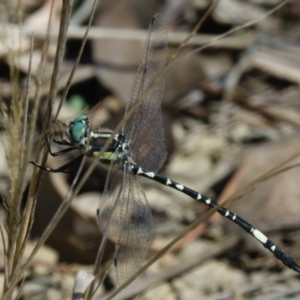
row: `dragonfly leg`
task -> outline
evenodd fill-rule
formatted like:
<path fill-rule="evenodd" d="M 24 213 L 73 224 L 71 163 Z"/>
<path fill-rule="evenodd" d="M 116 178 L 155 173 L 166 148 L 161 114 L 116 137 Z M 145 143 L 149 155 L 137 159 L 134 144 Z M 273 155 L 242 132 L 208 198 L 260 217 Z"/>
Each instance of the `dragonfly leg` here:
<path fill-rule="evenodd" d="M 61 155 L 62 155 L 69 152 L 74 150 L 78 150 L 78 147 L 72 147 L 65 149 L 62 150 L 57 152 L 52 152 L 51 148 L 51 144 L 50 139 L 48 134 L 46 138 L 46 143 L 49 154 L 54 157 Z M 54 142 L 60 145 L 72 145 L 72 144 L 65 140 L 59 141 L 54 140 Z"/>
<path fill-rule="evenodd" d="M 84 155 L 82 154 L 80 155 L 71 161 L 56 169 L 54 169 L 42 166 L 32 161 L 30 161 L 30 163 L 39 168 L 46 171 L 53 173 L 72 173 L 76 170 L 80 163 Z"/>

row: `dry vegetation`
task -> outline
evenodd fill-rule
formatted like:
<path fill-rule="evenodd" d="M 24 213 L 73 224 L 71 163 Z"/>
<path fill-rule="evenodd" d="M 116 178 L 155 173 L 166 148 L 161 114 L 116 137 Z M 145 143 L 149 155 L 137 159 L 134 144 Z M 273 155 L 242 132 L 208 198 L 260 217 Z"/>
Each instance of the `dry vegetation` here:
<path fill-rule="evenodd" d="M 55 168 L 75 157 L 71 153 L 59 158 L 47 157 L 44 134 L 59 134 L 59 128 L 82 112 L 91 116 L 93 129 L 101 127 L 114 129 L 120 126 L 143 47 L 148 24 L 155 12 L 164 12 L 169 24 L 169 59 L 167 83 L 162 104 L 166 144 L 169 155 L 161 173 L 222 203 L 257 227 L 300 264 L 299 205 L 300 188 L 299 181 L 300 60 L 299 32 L 300 1 L 240 0 L 143 1 L 138 0 L 98 1 L 66 1 L 17 0 L 0 2 L 0 125 L 1 259 L 0 288 L 3 299 L 72 299 L 91 299 L 92 292 L 83 293 L 98 273 L 103 277 L 114 249 L 113 241 L 107 242 L 102 261 L 94 267 L 101 238 L 96 219 L 96 210 L 105 183 L 106 173 L 96 161 L 86 160 L 75 174 L 51 174 L 29 165 L 30 160 Z M 300 294 L 298 274 L 286 268 L 258 243 L 238 227 L 182 194 L 149 181 L 141 180 L 152 210 L 155 227 L 155 239 L 149 250 L 149 268 L 115 297 L 111 292 L 117 288 L 113 266 L 93 299 L 218 299 L 296 299 Z"/>

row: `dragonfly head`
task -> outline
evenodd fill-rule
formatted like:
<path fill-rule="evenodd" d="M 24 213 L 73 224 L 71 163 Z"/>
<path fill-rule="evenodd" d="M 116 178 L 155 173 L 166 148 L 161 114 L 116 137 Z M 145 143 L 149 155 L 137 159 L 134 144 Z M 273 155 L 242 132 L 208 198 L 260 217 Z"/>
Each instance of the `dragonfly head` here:
<path fill-rule="evenodd" d="M 69 123 L 66 130 L 66 133 L 70 140 L 74 145 L 82 147 L 86 146 L 86 138 L 88 137 L 90 128 L 89 124 L 89 120 L 87 116 L 85 115 L 79 115 L 79 116 Z"/>

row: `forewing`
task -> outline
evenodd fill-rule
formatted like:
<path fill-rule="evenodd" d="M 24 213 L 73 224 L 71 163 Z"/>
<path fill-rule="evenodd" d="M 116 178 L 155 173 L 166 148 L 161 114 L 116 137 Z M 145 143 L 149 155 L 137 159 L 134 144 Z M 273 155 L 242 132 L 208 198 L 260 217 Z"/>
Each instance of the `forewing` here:
<path fill-rule="evenodd" d="M 116 243 L 116 250 L 114 258 L 117 274 L 118 283 L 119 285 L 126 281 L 129 277 L 139 269 L 143 262 L 153 238 L 153 228 L 151 211 L 145 195 L 135 176 L 130 172 L 120 172 L 115 165 L 112 169 L 107 180 L 104 196 L 99 206 L 99 225 L 100 229 L 104 235 Z"/>
<path fill-rule="evenodd" d="M 166 157 L 166 151 L 164 139 L 164 133 L 162 121 L 161 102 L 165 84 L 165 74 L 161 74 L 166 62 L 168 45 L 167 38 L 167 26 L 161 14 L 156 14 L 151 21 L 148 32 L 142 61 L 140 63 L 132 90 L 131 97 L 126 109 L 126 114 L 137 105 L 137 107 L 124 125 L 124 131 L 126 138 L 126 142 L 130 144 L 135 162 L 146 169 L 156 172 L 162 165 Z"/>

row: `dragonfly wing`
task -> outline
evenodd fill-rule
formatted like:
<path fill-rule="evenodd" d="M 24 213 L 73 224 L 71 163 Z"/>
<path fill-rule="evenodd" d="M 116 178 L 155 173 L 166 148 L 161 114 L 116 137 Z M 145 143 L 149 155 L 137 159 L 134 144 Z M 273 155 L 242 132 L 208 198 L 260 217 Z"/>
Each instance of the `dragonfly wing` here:
<path fill-rule="evenodd" d="M 166 23 L 161 14 L 156 14 L 151 21 L 148 32 L 142 60 L 140 63 L 132 89 L 130 101 L 127 106 L 125 116 L 136 106 L 133 113 L 129 117 L 124 126 L 124 132 L 128 143 L 130 143 L 135 163 L 149 170 L 156 172 L 162 165 L 166 158 L 166 151 L 164 139 L 164 133 L 162 121 L 161 102 L 164 90 L 166 75 L 161 73 L 166 64 L 168 43 L 167 38 L 167 28 Z"/>
<path fill-rule="evenodd" d="M 117 280 L 119 285 L 126 281 L 129 277 L 139 269 L 143 262 L 153 238 L 153 228 L 151 211 L 147 200 L 143 190 L 137 180 L 136 176 L 126 170 L 121 173 L 116 166 L 112 166 L 112 169 L 109 175 L 104 193 L 104 197 L 99 206 L 99 216 L 98 220 L 100 229 L 105 236 L 116 243 L 116 250 L 114 256 L 114 260 L 117 273 Z M 124 168 L 128 167 L 125 164 Z"/>

